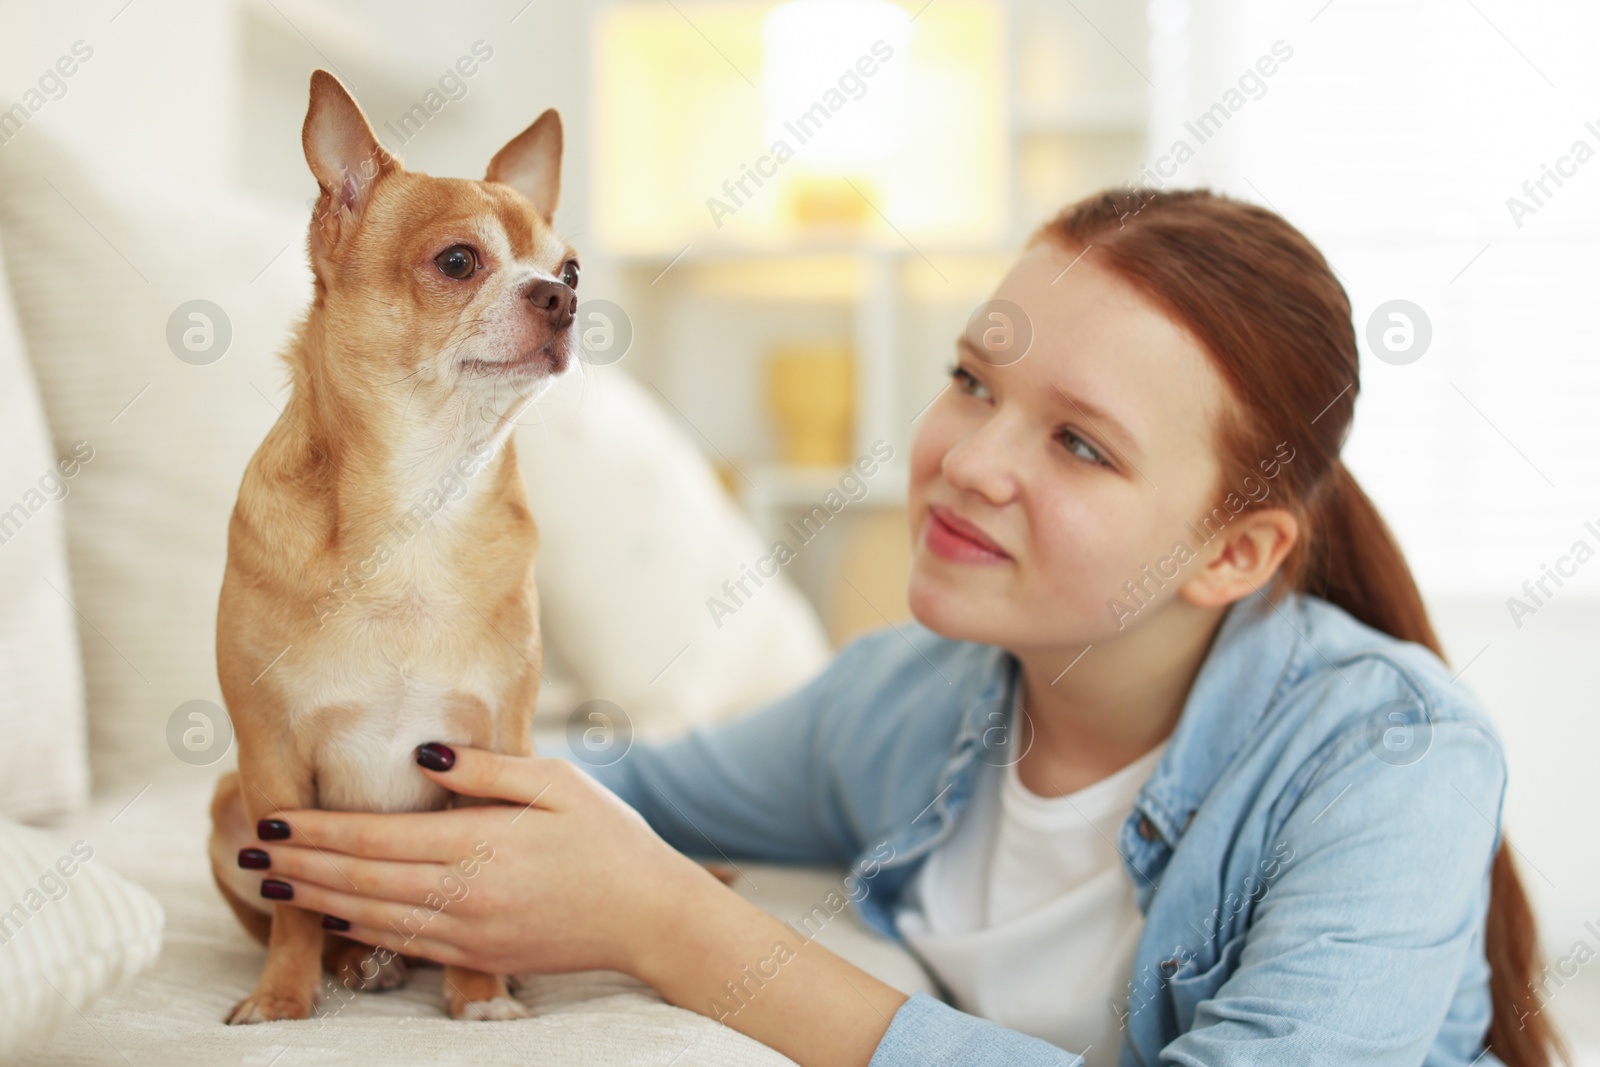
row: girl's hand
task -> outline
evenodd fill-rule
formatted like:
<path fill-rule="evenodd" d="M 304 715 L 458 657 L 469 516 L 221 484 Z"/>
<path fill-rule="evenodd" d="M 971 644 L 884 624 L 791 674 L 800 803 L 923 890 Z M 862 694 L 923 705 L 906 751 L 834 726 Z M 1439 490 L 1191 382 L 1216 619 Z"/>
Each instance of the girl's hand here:
<path fill-rule="evenodd" d="M 727 893 L 704 868 L 667 845 L 631 807 L 566 760 L 509 756 L 462 746 L 449 770 L 418 770 L 453 792 L 503 802 L 430 812 L 385 814 L 292 810 L 268 814 L 291 828 L 287 840 L 253 843 L 270 857 L 266 877 L 292 886 L 293 905 L 349 922 L 345 937 L 393 951 L 498 974 L 613 969 L 638 976 L 677 914 L 696 894 Z"/>

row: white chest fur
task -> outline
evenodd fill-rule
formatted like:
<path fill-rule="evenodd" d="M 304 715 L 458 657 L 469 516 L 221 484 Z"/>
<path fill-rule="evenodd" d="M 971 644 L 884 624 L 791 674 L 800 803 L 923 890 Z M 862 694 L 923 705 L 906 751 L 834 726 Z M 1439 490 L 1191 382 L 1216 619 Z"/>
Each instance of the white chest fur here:
<path fill-rule="evenodd" d="M 431 740 L 459 745 L 482 743 L 494 736 L 493 719 L 504 698 L 504 678 L 493 677 L 481 654 L 479 622 L 468 606 L 451 603 L 448 593 L 425 609 L 415 596 L 407 596 L 399 608 L 389 596 L 356 602 L 325 622 L 304 654 L 285 664 L 280 685 L 288 699 L 289 727 L 315 773 L 318 807 L 335 810 L 411 811 L 441 808 L 449 794 L 423 776 L 415 763 L 415 747 Z"/>

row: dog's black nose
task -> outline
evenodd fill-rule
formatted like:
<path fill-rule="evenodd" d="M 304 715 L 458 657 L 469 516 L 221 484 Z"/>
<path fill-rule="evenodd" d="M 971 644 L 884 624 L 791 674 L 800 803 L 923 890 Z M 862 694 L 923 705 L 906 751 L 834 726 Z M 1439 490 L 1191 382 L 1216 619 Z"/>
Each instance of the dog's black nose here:
<path fill-rule="evenodd" d="M 525 297 L 536 311 L 547 316 L 553 329 L 558 331 L 566 328 L 574 319 L 577 301 L 575 291 L 557 280 L 541 280 L 530 285 Z"/>

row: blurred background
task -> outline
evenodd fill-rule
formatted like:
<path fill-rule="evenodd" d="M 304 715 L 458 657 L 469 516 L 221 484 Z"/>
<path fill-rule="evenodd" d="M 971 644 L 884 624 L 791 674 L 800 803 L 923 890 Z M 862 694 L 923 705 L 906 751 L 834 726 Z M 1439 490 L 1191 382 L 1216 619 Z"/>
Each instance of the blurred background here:
<path fill-rule="evenodd" d="M 1346 460 L 1398 532 L 1461 677 L 1487 702 L 1507 742 L 1514 770 L 1504 818 L 1543 922 L 1551 1010 L 1593 1037 L 1600 989 L 1600 881 L 1593 782 L 1600 745 L 1600 566 L 1565 564 L 1535 604 L 1526 590 L 1584 542 L 1600 548 L 1600 328 L 1600 65 L 1600 10 L 1579 0 L 1530 4 L 1498 0 L 727 0 L 511 0 L 447 6 L 415 0 L 115 0 L 43 4 L 0 0 L 0 100 L 23 104 L 0 116 L 0 155 L 37 125 L 114 177 L 127 167 L 172 172 L 199 186 L 244 190 L 302 213 L 315 190 L 298 147 L 309 69 L 326 66 L 350 85 L 384 143 L 414 169 L 478 178 L 490 154 L 549 105 L 562 110 L 568 142 L 557 230 L 581 251 L 588 375 L 628 375 L 645 386 L 713 463 L 729 496 L 770 540 L 813 508 L 880 441 L 893 455 L 786 567 L 833 642 L 906 615 L 905 458 L 918 415 L 942 388 L 953 340 L 1035 226 L 1069 201 L 1108 185 L 1209 186 L 1277 209 L 1322 247 L 1350 293 L 1363 343 L 1363 391 Z M 263 273 L 300 269 L 302 232 L 291 231 Z"/>

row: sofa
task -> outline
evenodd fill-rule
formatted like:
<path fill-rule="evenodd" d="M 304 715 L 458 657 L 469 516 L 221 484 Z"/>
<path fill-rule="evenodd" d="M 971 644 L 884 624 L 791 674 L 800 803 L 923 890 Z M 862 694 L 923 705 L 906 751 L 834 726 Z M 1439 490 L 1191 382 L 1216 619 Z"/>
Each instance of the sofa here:
<path fill-rule="evenodd" d="M 206 854 L 211 790 L 236 756 L 216 677 L 214 631 L 229 516 L 244 466 L 283 405 L 288 380 L 278 352 L 310 297 L 303 213 L 231 190 L 188 185 L 181 174 L 101 169 L 34 127 L 0 147 L 0 605 L 0 711 L 11 757 L 0 780 L 0 1061 L 33 1067 L 88 1063 L 391 1064 L 780 1065 L 789 1059 L 704 1016 L 666 1004 L 646 985 L 614 971 L 523 977 L 516 994 L 532 1011 L 524 1021 L 452 1022 L 443 1011 L 438 968 L 419 969 L 404 990 L 327 999 L 310 1020 L 227 1027 L 221 1018 L 257 981 L 265 951 L 243 931 L 213 885 Z M 584 724 L 587 701 L 605 700 L 647 741 L 746 712 L 804 682 L 831 654 L 809 603 L 780 578 L 719 629 L 704 611 L 705 597 L 761 547 L 756 533 L 676 419 L 628 374 L 626 359 L 616 366 L 577 366 L 525 416 L 515 438 L 542 544 L 538 562 L 547 662 L 533 729 L 539 750 L 561 755 Z M 848 916 L 825 930 L 821 942 L 908 993 L 935 988 L 913 957 Z M 794 920 L 839 884 L 844 870 L 754 867 L 737 890 L 781 918 Z"/>

